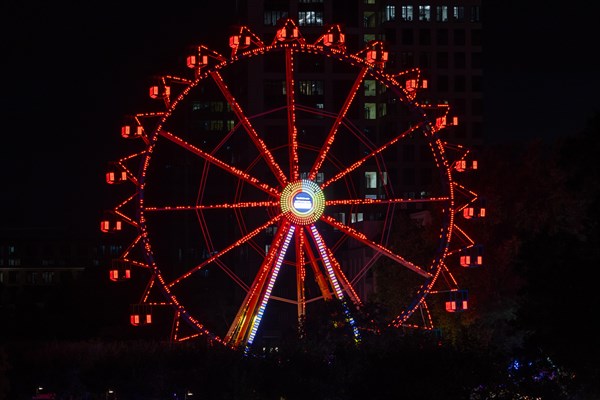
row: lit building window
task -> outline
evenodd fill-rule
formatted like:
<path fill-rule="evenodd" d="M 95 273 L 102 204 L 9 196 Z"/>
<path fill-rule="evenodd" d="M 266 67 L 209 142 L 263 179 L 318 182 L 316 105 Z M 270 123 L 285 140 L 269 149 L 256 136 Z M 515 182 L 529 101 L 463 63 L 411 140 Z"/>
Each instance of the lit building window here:
<path fill-rule="evenodd" d="M 377 104 L 375 103 L 364 103 L 364 118 L 367 119 L 376 119 L 376 109 Z"/>
<path fill-rule="evenodd" d="M 379 103 L 377 109 L 377 116 L 380 117 L 384 117 L 386 114 L 387 116 L 387 104 L 385 103 Z"/>
<path fill-rule="evenodd" d="M 323 95 L 323 81 L 317 80 L 303 80 L 298 83 L 299 88 L 298 89 L 301 94 L 306 95 Z"/>
<path fill-rule="evenodd" d="M 430 21 L 431 15 L 431 7 L 428 5 L 422 5 L 418 7 L 419 15 L 419 21 Z"/>
<path fill-rule="evenodd" d="M 459 21 L 464 21 L 465 19 L 465 7 L 463 6 L 455 6 L 453 7 L 452 8 L 452 16 L 454 20 Z"/>
<path fill-rule="evenodd" d="M 269 26 L 276 26 L 278 20 L 282 18 L 287 18 L 288 13 L 286 12 L 288 11 L 265 11 L 264 14 L 264 25 Z"/>
<path fill-rule="evenodd" d="M 224 108 L 223 102 L 219 101 L 213 101 L 211 102 L 210 103 L 210 111 L 213 112 L 221 112 L 225 109 Z"/>
<path fill-rule="evenodd" d="M 368 11 L 363 13 L 363 24 L 365 28 L 375 28 L 377 25 L 376 17 L 376 13 L 372 11 Z"/>
<path fill-rule="evenodd" d="M 436 11 L 436 21 L 439 22 L 446 22 L 448 21 L 448 17 L 449 15 L 448 6 L 437 6 Z"/>
<path fill-rule="evenodd" d="M 298 22 L 299 26 L 323 26 L 323 11 L 300 11 L 298 14 Z"/>
<path fill-rule="evenodd" d="M 351 213 L 351 223 L 354 223 L 363 221 L 363 213 Z"/>
<path fill-rule="evenodd" d="M 224 122 L 221 120 L 211 120 L 209 130 L 214 131 L 222 131 L 224 128 Z"/>
<path fill-rule="evenodd" d="M 409 5 L 403 5 L 405 6 L 401 6 L 401 16 L 402 20 L 407 21 L 412 21 L 413 19 L 413 6 Z"/>
<path fill-rule="evenodd" d="M 376 81 L 374 80 L 365 80 L 364 83 L 364 95 L 367 96 L 375 96 L 376 94 Z"/>
<path fill-rule="evenodd" d="M 365 34 L 364 33 L 363 38 L 365 44 L 375 40 L 376 39 L 376 35 L 374 34 Z"/>
<path fill-rule="evenodd" d="M 384 11 L 384 22 L 387 21 L 391 21 L 395 20 L 395 17 L 396 9 L 394 5 L 386 5 Z"/>
<path fill-rule="evenodd" d="M 366 172 L 365 173 L 365 187 L 370 189 L 375 188 L 377 188 L 377 172 L 368 171 Z"/>

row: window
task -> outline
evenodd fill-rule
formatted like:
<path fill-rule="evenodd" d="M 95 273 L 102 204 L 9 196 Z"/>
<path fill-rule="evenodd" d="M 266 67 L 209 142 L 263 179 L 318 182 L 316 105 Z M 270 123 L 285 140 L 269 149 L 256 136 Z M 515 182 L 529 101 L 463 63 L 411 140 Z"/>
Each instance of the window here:
<path fill-rule="evenodd" d="M 401 52 L 398 54 L 398 58 L 400 65 L 401 68 L 409 68 L 414 66 L 415 65 L 414 60 L 414 53 L 412 52 Z"/>
<path fill-rule="evenodd" d="M 440 45 L 448 45 L 448 30 L 446 29 L 439 29 L 437 32 L 437 44 Z"/>
<path fill-rule="evenodd" d="M 364 4 L 374 4 L 376 3 L 375 0 L 364 0 Z"/>
<path fill-rule="evenodd" d="M 223 102 L 217 101 L 211 101 L 210 104 L 210 111 L 213 112 L 223 112 L 224 110 L 224 106 Z"/>
<path fill-rule="evenodd" d="M 471 32 L 471 44 L 477 46 L 481 46 L 482 44 L 482 30 L 480 29 L 473 29 Z"/>
<path fill-rule="evenodd" d="M 394 5 L 386 5 L 384 11 L 383 18 L 383 22 L 396 20 L 395 19 L 395 17 L 396 9 Z"/>
<path fill-rule="evenodd" d="M 452 16 L 455 21 L 464 21 L 465 19 L 465 7 L 463 6 L 453 6 L 452 9 Z"/>
<path fill-rule="evenodd" d="M 367 96 L 375 96 L 376 94 L 376 81 L 374 80 L 365 80 L 364 83 L 364 95 Z"/>
<path fill-rule="evenodd" d="M 401 19 L 404 21 L 412 21 L 413 19 L 413 6 L 409 5 L 405 5 L 401 6 Z"/>
<path fill-rule="evenodd" d="M 299 26 L 323 26 L 323 11 L 298 11 L 298 22 Z"/>
<path fill-rule="evenodd" d="M 377 107 L 377 116 L 379 117 L 383 117 L 387 115 L 387 104 L 385 103 L 379 103 Z"/>
<path fill-rule="evenodd" d="M 214 131 L 222 131 L 224 128 L 224 121 L 220 120 L 211 120 L 209 130 Z"/>
<path fill-rule="evenodd" d="M 367 171 L 369 172 L 365 172 L 365 187 L 369 189 L 372 189 L 377 188 L 377 173 L 372 171 Z"/>
<path fill-rule="evenodd" d="M 456 29 L 454 32 L 454 44 L 457 45 L 465 45 L 466 39 L 465 30 L 463 29 Z"/>
<path fill-rule="evenodd" d="M 477 69 L 481 69 L 482 67 L 482 53 L 478 52 L 475 52 L 471 53 L 471 68 Z"/>
<path fill-rule="evenodd" d="M 426 68 L 430 67 L 431 63 L 431 54 L 426 52 L 424 52 L 420 54 L 419 59 L 419 65 L 424 68 Z"/>
<path fill-rule="evenodd" d="M 454 68 L 459 69 L 464 69 L 466 66 L 466 56 L 465 52 L 458 52 L 454 53 Z"/>
<path fill-rule="evenodd" d="M 437 78 L 437 90 L 440 92 L 448 92 L 449 90 L 449 79 L 448 75 L 438 75 Z"/>
<path fill-rule="evenodd" d="M 363 213 L 351 213 L 351 223 L 354 223 L 363 221 Z"/>
<path fill-rule="evenodd" d="M 264 80 L 264 92 L 265 96 L 281 96 L 286 94 L 286 85 L 285 81 L 281 80 Z"/>
<path fill-rule="evenodd" d="M 418 6 L 419 17 L 419 21 L 430 21 L 431 17 L 431 7 L 428 5 L 422 5 Z"/>
<path fill-rule="evenodd" d="M 334 213 L 334 218 L 341 223 L 344 224 L 346 223 L 345 213 Z"/>
<path fill-rule="evenodd" d="M 483 104 L 483 100 L 481 99 L 473 99 L 472 102 L 472 114 L 476 116 L 482 116 L 484 111 Z"/>
<path fill-rule="evenodd" d="M 323 183 L 324 181 L 324 173 L 322 172 L 318 172 L 315 178 L 315 182 L 318 183 Z M 301 172 L 300 175 L 300 179 L 308 179 L 308 172 Z"/>
<path fill-rule="evenodd" d="M 375 103 L 364 103 L 364 118 L 367 119 L 375 119 L 376 117 L 376 109 L 377 104 Z"/>
<path fill-rule="evenodd" d="M 401 33 L 401 41 L 403 45 L 412 45 L 414 41 L 414 37 L 413 30 L 411 29 L 403 29 Z"/>
<path fill-rule="evenodd" d="M 319 80 L 303 80 L 298 82 L 298 89 L 301 94 L 306 95 L 323 95 L 323 81 Z"/>
<path fill-rule="evenodd" d="M 265 11 L 264 14 L 264 25 L 269 26 L 275 26 L 277 25 L 277 21 L 282 18 L 287 18 L 288 13 L 286 12 L 288 11 Z"/>
<path fill-rule="evenodd" d="M 419 34 L 419 44 L 422 45 L 430 45 L 431 43 L 431 29 L 420 29 Z"/>
<path fill-rule="evenodd" d="M 476 6 L 471 6 L 471 22 L 480 22 L 481 20 L 481 10 L 480 6 L 474 5 Z"/>
<path fill-rule="evenodd" d="M 381 175 L 381 186 L 384 186 L 388 184 L 387 176 L 387 172 L 381 172 L 380 177 Z"/>
<path fill-rule="evenodd" d="M 372 41 L 376 40 L 376 35 L 374 34 L 364 34 L 363 36 L 363 40 L 364 44 L 366 44 Z"/>
<path fill-rule="evenodd" d="M 448 58 L 449 60 L 448 53 L 446 52 L 438 52 L 437 55 L 437 68 L 444 69 L 448 68 Z"/>
<path fill-rule="evenodd" d="M 448 6 L 437 6 L 436 11 L 436 21 L 439 22 L 447 22 L 448 20 Z"/>
<path fill-rule="evenodd" d="M 192 111 L 199 111 L 208 108 L 208 104 L 207 103 L 199 102 L 193 102 L 192 105 Z"/>
<path fill-rule="evenodd" d="M 363 26 L 366 28 L 373 28 L 377 26 L 376 15 L 376 13 L 372 11 L 368 11 L 363 13 Z"/>
<path fill-rule="evenodd" d="M 464 92 L 466 89 L 466 80 L 465 76 L 461 75 L 459 75 L 454 77 L 454 90 L 457 92 Z"/>

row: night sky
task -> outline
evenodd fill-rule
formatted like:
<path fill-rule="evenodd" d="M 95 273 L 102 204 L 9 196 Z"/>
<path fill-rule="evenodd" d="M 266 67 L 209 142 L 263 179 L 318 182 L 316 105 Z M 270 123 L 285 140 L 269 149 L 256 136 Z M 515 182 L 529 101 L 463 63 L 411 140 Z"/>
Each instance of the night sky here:
<path fill-rule="evenodd" d="M 170 8 L 155 8 L 146 4 L 112 5 L 106 2 L 85 2 L 69 5 L 38 1 L 2 1 L 0 16 L 2 64 L 2 144 L 0 148 L 0 166 L 2 185 L 0 228 L 38 228 L 66 230 L 73 233 L 96 232 L 102 209 L 112 207 L 114 200 L 103 178 L 107 163 L 124 155 L 119 129 L 123 115 L 143 111 L 151 76 L 179 70 L 179 63 L 189 45 L 206 44 L 227 55 L 227 28 L 239 20 L 231 14 L 235 0 L 181 4 L 169 2 Z M 578 132 L 599 107 L 596 93 L 600 92 L 600 62 L 594 53 L 598 12 L 587 2 L 580 8 L 567 9 L 545 2 L 540 12 L 529 2 L 485 2 L 484 7 L 484 34 L 486 137 L 491 142 L 517 139 L 548 138 Z M 562 24 L 567 20 L 575 23 L 568 26 Z"/>

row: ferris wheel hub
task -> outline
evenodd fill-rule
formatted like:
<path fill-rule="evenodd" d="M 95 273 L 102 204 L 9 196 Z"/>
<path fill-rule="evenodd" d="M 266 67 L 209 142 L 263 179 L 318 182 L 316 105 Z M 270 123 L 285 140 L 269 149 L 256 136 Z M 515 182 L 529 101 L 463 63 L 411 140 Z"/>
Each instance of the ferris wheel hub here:
<path fill-rule="evenodd" d="M 280 201 L 280 205 L 282 212 L 293 224 L 302 225 L 307 225 L 316 222 L 323 214 L 325 203 L 325 197 L 320 187 L 315 182 L 306 179 L 302 179 L 290 183 L 285 187 L 281 194 Z"/>

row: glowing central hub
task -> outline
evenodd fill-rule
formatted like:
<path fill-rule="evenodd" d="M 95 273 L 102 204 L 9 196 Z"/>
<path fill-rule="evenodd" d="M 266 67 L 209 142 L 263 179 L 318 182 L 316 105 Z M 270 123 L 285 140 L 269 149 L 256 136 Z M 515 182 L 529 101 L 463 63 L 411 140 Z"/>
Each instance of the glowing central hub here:
<path fill-rule="evenodd" d="M 281 209 L 284 215 L 293 223 L 299 225 L 304 225 L 311 224 L 318 220 L 323 213 L 325 204 L 324 194 L 318 185 L 312 181 L 308 180 L 299 180 L 290 183 L 285 187 L 281 194 L 280 203 Z"/>

